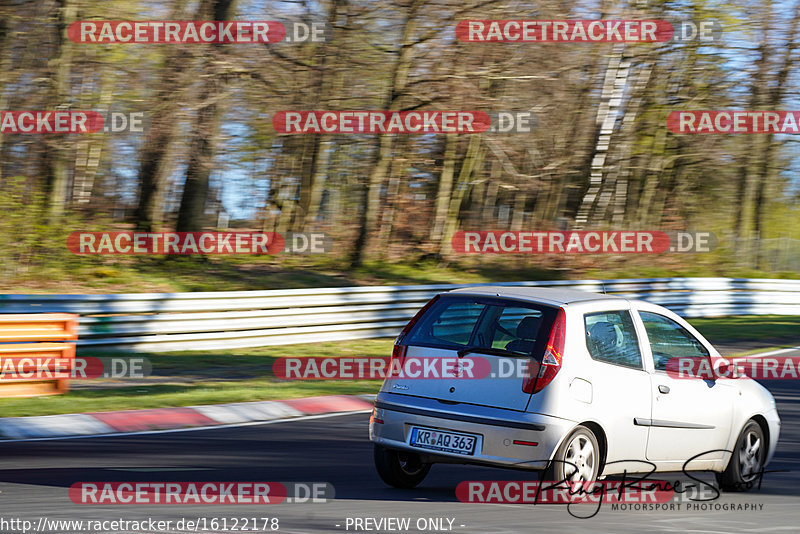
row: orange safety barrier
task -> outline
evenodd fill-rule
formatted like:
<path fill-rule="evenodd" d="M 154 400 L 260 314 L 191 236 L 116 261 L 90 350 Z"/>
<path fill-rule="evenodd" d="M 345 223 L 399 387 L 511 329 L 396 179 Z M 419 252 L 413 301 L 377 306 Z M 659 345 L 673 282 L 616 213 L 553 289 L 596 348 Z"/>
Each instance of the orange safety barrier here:
<path fill-rule="evenodd" d="M 0 397 L 21 397 L 60 394 L 67 392 L 75 358 L 75 341 L 78 335 L 78 314 L 52 313 L 50 314 L 18 314 L 0 315 Z M 74 341 L 57 343 L 53 341 Z"/>

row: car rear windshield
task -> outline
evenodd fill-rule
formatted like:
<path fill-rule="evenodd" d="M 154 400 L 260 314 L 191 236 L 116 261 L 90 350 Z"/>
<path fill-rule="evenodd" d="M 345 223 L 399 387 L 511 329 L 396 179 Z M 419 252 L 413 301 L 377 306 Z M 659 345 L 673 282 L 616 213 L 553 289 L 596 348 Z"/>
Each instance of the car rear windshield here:
<path fill-rule="evenodd" d="M 508 352 L 509 356 L 535 356 L 543 354 L 548 337 L 557 312 L 557 308 L 530 302 L 501 298 L 460 295 L 441 296 L 413 327 L 402 343 L 408 345 L 457 350 L 470 349 L 490 349 Z"/>

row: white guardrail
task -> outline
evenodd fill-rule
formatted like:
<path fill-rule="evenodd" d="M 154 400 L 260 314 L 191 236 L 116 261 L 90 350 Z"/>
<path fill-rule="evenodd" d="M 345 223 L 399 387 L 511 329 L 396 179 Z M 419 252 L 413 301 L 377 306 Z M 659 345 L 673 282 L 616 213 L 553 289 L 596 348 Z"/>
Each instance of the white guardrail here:
<path fill-rule="evenodd" d="M 86 350 L 155 352 L 185 350 L 208 350 L 396 336 L 405 324 L 424 303 L 437 293 L 457 288 L 484 285 L 567 288 L 636 298 L 662 305 L 685 317 L 770 314 L 800 315 L 800 280 L 707 278 L 656 278 L 611 280 L 518 282 L 490 284 L 349 287 L 281 290 L 155 294 L 53 295 L 0 295 L 0 313 L 70 312 L 81 314 L 78 347 Z"/>

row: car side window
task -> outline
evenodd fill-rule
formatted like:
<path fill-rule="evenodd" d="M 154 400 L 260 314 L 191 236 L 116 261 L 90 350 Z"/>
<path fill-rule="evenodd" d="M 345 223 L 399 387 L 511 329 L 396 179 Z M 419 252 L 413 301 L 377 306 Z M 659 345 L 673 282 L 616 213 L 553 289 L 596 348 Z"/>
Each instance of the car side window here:
<path fill-rule="evenodd" d="M 662 315 L 650 312 L 640 311 L 639 314 L 642 320 L 649 340 L 655 368 L 657 370 L 666 370 L 667 362 L 672 358 L 707 358 L 710 354 L 703 344 L 685 328 L 673 320 Z"/>
<path fill-rule="evenodd" d="M 594 360 L 637 369 L 643 369 L 641 353 L 630 312 L 626 310 L 584 314 L 586 344 L 590 354 Z"/>

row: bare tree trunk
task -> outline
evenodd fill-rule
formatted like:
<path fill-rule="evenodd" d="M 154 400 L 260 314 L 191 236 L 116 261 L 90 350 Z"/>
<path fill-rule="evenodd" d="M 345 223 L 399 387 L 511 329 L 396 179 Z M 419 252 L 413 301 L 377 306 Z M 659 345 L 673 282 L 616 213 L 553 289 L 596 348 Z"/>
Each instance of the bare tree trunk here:
<path fill-rule="evenodd" d="M 380 134 L 379 139 L 379 144 L 373 169 L 369 176 L 362 196 L 365 203 L 358 221 L 358 232 L 350 258 L 350 266 L 359 266 L 363 262 L 365 249 L 368 237 L 375 232 L 378 219 L 378 213 L 380 206 L 380 188 L 387 174 L 394 142 L 394 134 Z M 413 37 L 417 27 L 416 17 L 420 8 L 424 5 L 424 0 L 412 0 L 408 7 L 403 25 L 401 45 L 396 61 L 392 64 L 391 80 L 385 99 L 384 109 L 395 111 L 399 110 L 400 104 L 399 99 L 407 92 L 408 76 L 413 63 L 415 41 Z"/>
<path fill-rule="evenodd" d="M 179 208 L 176 226 L 176 231 L 182 232 L 199 231 L 205 226 L 205 219 L 204 215 L 209 189 L 210 173 L 213 168 L 213 159 L 215 152 L 215 138 L 218 127 L 218 107 L 216 101 L 217 96 L 222 90 L 222 83 L 217 79 L 209 79 L 205 84 L 200 96 L 204 102 L 198 112 L 198 116 L 194 128 L 194 133 L 189 148 L 190 153 L 187 167 L 185 184 Z"/>
<path fill-rule="evenodd" d="M 457 138 L 456 134 L 449 134 L 445 136 L 444 145 L 442 169 L 439 178 L 434 210 L 433 222 L 430 235 L 430 240 L 437 249 L 441 250 L 441 240 L 443 236 L 445 224 L 447 220 L 452 196 L 454 177 L 455 173 Z"/>
<path fill-rule="evenodd" d="M 625 137 L 620 150 L 618 174 L 616 178 L 616 190 L 614 194 L 614 202 L 612 218 L 612 222 L 617 225 L 622 224 L 626 217 L 628 210 L 628 191 L 631 172 L 631 155 L 636 138 L 636 119 L 644 99 L 644 94 L 647 89 L 652 73 L 654 60 L 648 57 L 642 66 L 633 87 L 633 94 L 624 114 L 621 129 Z"/>
<path fill-rule="evenodd" d="M 529 195 L 525 190 L 520 189 L 515 196 L 512 208 L 512 213 L 511 217 L 510 230 L 515 231 L 520 231 L 524 228 L 525 208 L 528 202 Z"/>
<path fill-rule="evenodd" d="M 85 136 L 78 142 L 72 191 L 72 201 L 77 204 L 88 204 L 91 200 L 101 155 L 105 146 L 104 139 L 93 136 Z M 112 99 L 112 91 L 104 85 L 101 89 L 99 103 L 101 109 L 108 110 Z M 104 84 L 109 83 L 104 80 Z"/>
<path fill-rule="evenodd" d="M 313 224 L 317 218 L 328 173 L 331 152 L 333 148 L 333 144 L 328 135 L 312 136 L 314 143 L 314 152 L 313 163 L 309 171 L 307 193 L 301 197 L 301 206 L 304 213 L 303 228 Z M 318 67 L 317 89 L 319 106 L 323 109 L 330 105 L 331 98 L 336 91 L 334 87 L 338 80 L 336 72 L 328 73 L 331 62 L 331 54 L 334 61 L 338 60 L 339 50 L 336 40 L 338 34 L 335 30 L 329 41 L 321 45 L 321 56 Z M 339 8 L 341 4 L 340 0 L 331 0 L 328 13 L 327 23 L 329 28 L 336 28 Z"/>
<path fill-rule="evenodd" d="M 444 231 L 438 250 L 439 257 L 446 257 L 452 254 L 452 239 L 457 229 L 464 199 L 469 188 L 468 186 L 476 169 L 481 169 L 485 152 L 482 147 L 480 135 L 471 135 L 466 154 L 452 193 L 445 224 Z"/>
<path fill-rule="evenodd" d="M 69 92 L 69 81 L 72 59 L 72 44 L 67 35 L 67 28 L 75 20 L 77 13 L 77 8 L 73 0 L 58 0 L 56 4 L 58 10 L 56 27 L 57 33 L 57 48 L 53 59 L 54 65 L 53 83 L 56 106 L 64 106 L 68 104 Z M 66 148 L 61 139 L 52 139 L 47 143 L 50 156 L 45 160 L 48 165 L 45 171 L 45 175 L 47 179 L 47 193 L 48 219 L 51 224 L 56 223 L 63 214 L 67 202 L 68 170 L 66 158 Z"/>
<path fill-rule="evenodd" d="M 219 118 L 219 107 L 217 103 L 221 98 L 226 88 L 226 84 L 217 68 L 212 65 L 207 73 L 199 97 L 200 107 L 197 112 L 197 119 L 193 130 L 194 134 L 190 146 L 190 156 L 186 173 L 186 179 L 179 209 L 176 230 L 182 232 L 199 231 L 205 226 L 204 214 L 209 188 L 210 173 L 212 169 Z M 228 20 L 234 0 L 212 0 L 211 11 L 215 20 Z M 220 45 L 212 45 L 213 55 L 218 57 L 222 54 Z"/>
<path fill-rule="evenodd" d="M 658 190 L 659 179 L 665 167 L 666 157 L 666 150 L 668 133 L 666 129 L 660 129 L 654 138 L 651 150 L 648 152 L 657 156 L 649 161 L 651 162 L 644 171 L 642 191 L 639 197 L 638 209 L 636 217 L 639 227 L 645 227 L 652 221 L 651 217 L 654 213 L 655 196 Z"/>
<path fill-rule="evenodd" d="M 489 179 L 487 185 L 487 189 L 481 212 L 481 224 L 484 229 L 495 224 L 495 210 L 497 205 L 497 201 L 499 189 L 499 180 L 501 168 L 501 164 L 497 161 L 492 161 Z"/>
<path fill-rule="evenodd" d="M 155 231 L 162 225 L 164 202 L 163 198 L 169 164 L 168 157 L 174 134 L 178 106 L 177 95 L 184 86 L 186 75 L 191 69 L 191 60 L 184 48 L 172 46 L 165 50 L 166 56 L 158 89 L 152 109 L 151 120 L 143 142 L 138 170 L 139 193 L 137 206 L 134 212 L 134 220 L 137 230 Z M 183 18 L 185 0 L 180 0 L 175 5 L 170 18 L 176 20 Z M 196 19 L 200 18 L 198 11 Z"/>
<path fill-rule="evenodd" d="M 756 267 L 760 265 L 761 259 L 761 252 L 760 241 L 763 237 L 762 233 L 763 227 L 763 217 L 765 210 L 765 193 L 767 184 L 772 174 L 771 164 L 775 146 L 773 134 L 765 134 L 764 145 L 758 174 L 755 178 L 756 184 L 753 212 L 753 226 L 757 249 L 755 256 Z M 782 101 L 790 71 L 795 61 L 793 54 L 798 45 L 797 39 L 798 27 L 800 23 L 800 0 L 796 5 L 790 25 L 788 43 L 784 51 L 781 67 L 776 77 L 776 81 L 771 87 L 768 94 L 768 109 L 777 109 Z"/>
<path fill-rule="evenodd" d="M 392 163 L 388 182 L 387 197 L 387 202 L 381 219 L 378 242 L 379 252 L 380 256 L 383 257 L 384 252 L 388 250 L 395 223 L 396 214 L 400 200 L 399 198 L 402 181 L 402 176 L 404 168 L 404 160 L 395 158 Z M 408 136 L 401 140 L 400 147 L 397 149 L 402 153 L 408 149 Z"/>
<path fill-rule="evenodd" d="M 10 42 L 10 21 L 9 19 L 10 13 L 5 12 L 10 8 L 4 6 L 0 12 L 2 15 L 0 18 L 0 59 L 0 89 L 0 109 L 7 109 L 6 85 L 10 83 L 10 69 L 12 54 L 7 49 Z M 0 131 L 0 184 L 2 183 L 3 173 L 3 135 Z"/>
<path fill-rule="evenodd" d="M 734 212 L 735 222 L 734 220 L 735 235 L 740 238 L 745 237 L 746 229 L 748 201 L 751 181 L 751 168 L 753 164 L 753 153 L 744 150 L 739 160 L 739 166 L 736 197 L 735 198 L 736 208 Z M 751 110 L 759 109 L 763 101 L 763 93 L 769 73 L 768 57 L 770 53 L 768 46 L 769 34 L 769 19 L 771 10 L 768 6 L 764 21 L 758 48 L 759 58 L 755 61 L 756 71 L 752 80 L 748 105 Z"/>
<path fill-rule="evenodd" d="M 592 211 L 604 185 L 603 178 L 612 136 L 624 93 L 630 68 L 630 61 L 624 58 L 624 45 L 615 45 L 608 63 L 602 94 L 602 100 L 597 115 L 597 123 L 600 129 L 592 159 L 589 186 L 583 197 L 575 222 L 579 229 L 588 223 Z M 601 213 L 608 200 L 603 196 L 602 202 L 597 211 Z"/>
<path fill-rule="evenodd" d="M 303 211 L 305 214 L 302 230 L 313 225 L 318 216 L 326 181 L 327 179 L 331 153 L 333 149 L 333 143 L 327 135 L 321 139 L 317 138 L 315 144 L 316 154 L 313 160 L 314 162 L 313 169 L 307 189 L 308 193 L 305 197 L 304 207 Z"/>

